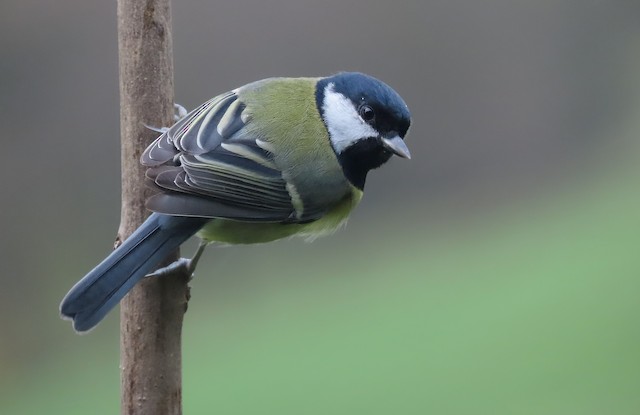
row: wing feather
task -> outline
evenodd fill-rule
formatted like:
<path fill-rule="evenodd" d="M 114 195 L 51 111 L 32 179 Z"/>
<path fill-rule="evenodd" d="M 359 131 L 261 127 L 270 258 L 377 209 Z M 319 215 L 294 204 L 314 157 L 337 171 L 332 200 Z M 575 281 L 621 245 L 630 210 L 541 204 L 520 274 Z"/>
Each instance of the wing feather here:
<path fill-rule="evenodd" d="M 147 176 L 162 191 L 147 200 L 147 207 L 156 212 L 174 215 L 219 218 L 248 221 L 276 222 L 283 221 L 291 222 L 312 220 L 322 215 L 325 210 L 315 207 L 305 208 L 303 215 L 296 195 L 291 194 L 293 187 L 283 176 L 282 172 L 275 163 L 270 148 L 263 140 L 249 136 L 245 127 L 252 119 L 235 90 L 209 100 L 188 114 L 154 141 L 145 151 L 141 158 L 143 165 L 148 166 Z"/>

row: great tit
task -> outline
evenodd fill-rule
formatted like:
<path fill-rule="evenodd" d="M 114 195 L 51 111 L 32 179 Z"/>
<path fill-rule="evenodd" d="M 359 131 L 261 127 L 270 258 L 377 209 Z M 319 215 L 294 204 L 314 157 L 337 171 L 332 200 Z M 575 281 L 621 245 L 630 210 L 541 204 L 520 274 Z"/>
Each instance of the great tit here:
<path fill-rule="evenodd" d="M 397 92 L 383 82 L 362 73 L 340 73 L 326 78 L 271 78 L 251 83 L 211 99 L 192 111 L 159 136 L 142 154 L 141 163 L 148 167 L 147 176 L 158 190 L 145 204 L 154 213 L 120 246 L 76 284 L 63 299 L 60 307 L 61 317 L 73 320 L 73 328 L 79 332 L 90 330 L 148 273 L 170 252 L 196 233 L 203 241 L 201 248 L 208 243 L 240 244 L 263 243 L 295 235 L 311 238 L 332 232 L 343 224 L 362 196 L 367 173 L 388 161 L 394 155 L 410 159 L 410 153 L 403 140 L 410 126 L 410 114 L 406 104 Z"/>

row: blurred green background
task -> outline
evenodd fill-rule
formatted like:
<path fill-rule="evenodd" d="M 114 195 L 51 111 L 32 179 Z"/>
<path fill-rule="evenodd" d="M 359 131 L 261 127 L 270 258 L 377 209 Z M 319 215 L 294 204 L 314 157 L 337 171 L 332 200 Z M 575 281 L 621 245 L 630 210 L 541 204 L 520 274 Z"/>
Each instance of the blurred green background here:
<path fill-rule="evenodd" d="M 225 90 L 268 76 L 324 75 L 340 70 L 361 70 L 383 79 L 404 95 L 415 120 L 407 140 L 413 160 L 395 160 L 369 177 L 365 199 L 344 231 L 309 244 L 295 239 L 262 246 L 209 249 L 194 282 L 184 330 L 184 406 L 186 414 L 640 414 L 640 80 L 640 3 L 636 1 L 478 1 L 280 0 L 271 2 L 190 0 L 173 2 L 176 99 L 189 109 Z M 90 335 L 78 336 L 56 315 L 59 301 L 71 285 L 110 251 L 119 220 L 119 140 L 116 19 L 115 2 L 9 0 L 0 5 L 0 105 L 3 193 L 0 242 L 3 267 L 0 280 L 0 414 L 111 414 L 119 412 L 118 313 L 114 312 Z"/>

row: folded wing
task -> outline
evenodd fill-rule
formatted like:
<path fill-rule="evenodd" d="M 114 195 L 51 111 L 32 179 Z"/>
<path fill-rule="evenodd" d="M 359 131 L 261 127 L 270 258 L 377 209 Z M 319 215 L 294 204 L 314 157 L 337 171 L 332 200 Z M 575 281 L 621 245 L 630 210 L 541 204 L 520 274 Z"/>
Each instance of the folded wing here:
<path fill-rule="evenodd" d="M 147 206 L 151 211 L 178 216 L 188 216 L 264 222 L 303 222 L 313 220 L 322 215 L 322 211 L 318 209 L 301 214 L 304 210 L 299 201 L 291 195 L 292 185 L 285 180 L 281 171 L 275 164 L 263 141 L 247 136 L 245 126 L 250 120 L 244 104 L 233 91 L 209 100 L 191 112 L 159 137 L 146 149 L 141 158 L 142 164 L 149 167 L 147 175 L 162 191 L 148 199 Z"/>

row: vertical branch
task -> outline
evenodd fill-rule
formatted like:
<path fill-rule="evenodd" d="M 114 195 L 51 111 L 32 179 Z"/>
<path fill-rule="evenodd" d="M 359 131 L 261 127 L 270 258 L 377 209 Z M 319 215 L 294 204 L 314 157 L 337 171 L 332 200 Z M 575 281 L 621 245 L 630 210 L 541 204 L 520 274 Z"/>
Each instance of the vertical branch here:
<path fill-rule="evenodd" d="M 148 214 L 143 204 L 149 192 L 144 183 L 144 171 L 139 161 L 141 153 L 156 135 L 143 125 L 168 126 L 173 123 L 173 69 L 170 0 L 118 0 L 118 28 L 120 88 L 122 203 L 121 222 L 118 234 L 119 241 L 125 239 L 141 224 Z M 188 299 L 188 275 L 172 275 L 166 277 L 141 281 L 121 302 L 121 410 L 123 414 L 181 414 L 181 338 L 182 322 Z M 177 253 L 166 261 L 177 259 Z"/>

